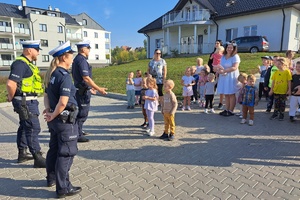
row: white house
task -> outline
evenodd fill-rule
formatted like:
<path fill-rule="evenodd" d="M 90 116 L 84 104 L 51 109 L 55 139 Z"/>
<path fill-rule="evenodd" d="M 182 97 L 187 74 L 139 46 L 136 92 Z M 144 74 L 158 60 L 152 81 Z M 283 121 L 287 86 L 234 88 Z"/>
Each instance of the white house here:
<path fill-rule="evenodd" d="M 220 39 L 223 41 L 229 41 L 239 36 L 259 35 L 266 36 L 270 45 L 270 51 L 285 51 L 289 49 L 296 51 L 300 48 L 300 0 L 203 0 L 179 0 L 175 7 L 160 17 L 137 31 L 144 34 L 147 38 L 148 46 L 148 58 L 152 57 L 154 50 L 157 48 L 161 49 L 165 54 L 169 54 L 174 50 L 181 54 L 190 54 L 209 53 L 213 51 L 215 39 Z"/>

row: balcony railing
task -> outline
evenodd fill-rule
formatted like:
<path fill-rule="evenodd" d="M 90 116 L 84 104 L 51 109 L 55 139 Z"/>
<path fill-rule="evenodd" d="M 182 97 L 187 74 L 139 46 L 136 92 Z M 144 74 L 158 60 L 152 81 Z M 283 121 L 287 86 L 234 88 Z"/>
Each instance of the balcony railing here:
<path fill-rule="evenodd" d="M 206 21 L 210 19 L 210 13 L 208 9 L 201 9 L 199 10 L 192 11 L 188 12 L 184 11 L 175 12 L 171 12 L 163 16 L 162 20 L 163 26 L 165 25 L 183 22 L 189 22 L 202 21 Z"/>
<path fill-rule="evenodd" d="M 7 43 L 0 43 L 0 49 L 5 49 L 12 50 L 13 48 L 13 44 Z"/>
<path fill-rule="evenodd" d="M 15 60 L 0 60 L 0 66 L 10 66 L 14 61 Z"/>
<path fill-rule="evenodd" d="M 26 35 L 30 35 L 30 29 L 21 28 L 17 27 L 14 28 L 15 33 L 26 34 Z"/>
<path fill-rule="evenodd" d="M 66 35 L 68 39 L 82 40 L 82 34 L 78 33 L 73 33 L 75 34 L 70 33 L 66 33 L 68 34 Z"/>
<path fill-rule="evenodd" d="M 10 27 L 4 26 L 0 26 L 0 32 L 10 32 L 11 33 L 12 32 L 12 28 Z"/>

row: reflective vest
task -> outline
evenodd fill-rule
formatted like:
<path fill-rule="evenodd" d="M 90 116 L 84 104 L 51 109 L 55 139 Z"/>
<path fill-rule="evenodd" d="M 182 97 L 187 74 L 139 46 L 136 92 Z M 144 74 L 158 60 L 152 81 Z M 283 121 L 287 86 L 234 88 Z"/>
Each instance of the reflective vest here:
<path fill-rule="evenodd" d="M 39 74 L 39 68 L 30 62 L 24 57 L 17 57 L 16 60 L 20 60 L 26 63 L 30 68 L 33 74 L 32 75 L 32 76 L 25 78 L 22 79 L 21 87 L 21 91 L 24 93 L 33 93 L 40 94 L 44 92 L 43 87 L 41 76 Z"/>

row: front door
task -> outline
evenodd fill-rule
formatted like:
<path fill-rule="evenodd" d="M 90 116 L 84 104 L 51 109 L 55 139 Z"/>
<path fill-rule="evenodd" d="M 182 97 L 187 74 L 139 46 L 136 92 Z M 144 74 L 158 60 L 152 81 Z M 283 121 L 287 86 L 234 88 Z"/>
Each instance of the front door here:
<path fill-rule="evenodd" d="M 202 52 L 203 46 L 203 35 L 198 35 L 198 53 L 201 54 L 202 54 L 203 50 Z"/>

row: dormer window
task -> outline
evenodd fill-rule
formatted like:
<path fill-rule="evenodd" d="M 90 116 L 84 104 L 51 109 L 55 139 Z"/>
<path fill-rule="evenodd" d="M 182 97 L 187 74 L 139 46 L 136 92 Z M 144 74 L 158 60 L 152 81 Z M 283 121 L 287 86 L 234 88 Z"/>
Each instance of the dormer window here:
<path fill-rule="evenodd" d="M 87 20 L 85 19 L 83 19 L 83 25 L 87 25 Z"/>

